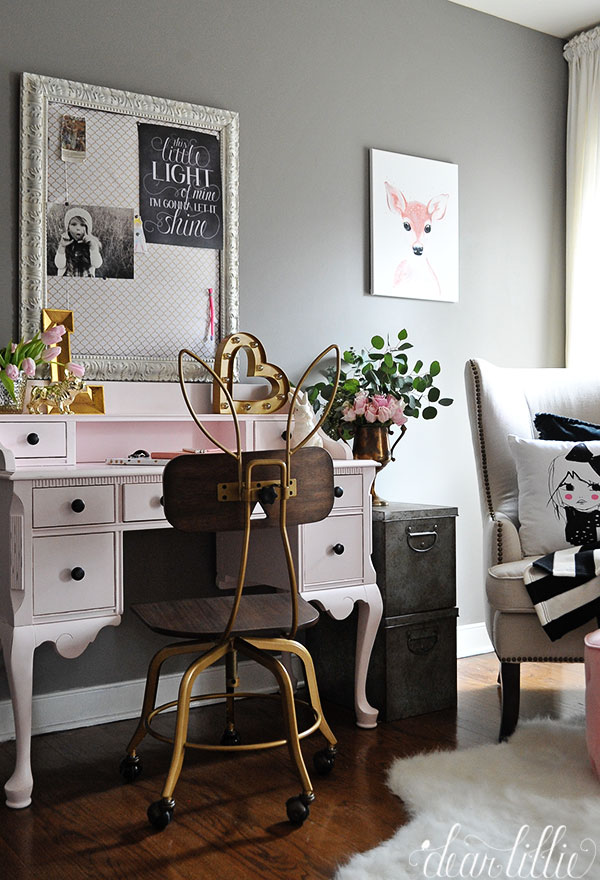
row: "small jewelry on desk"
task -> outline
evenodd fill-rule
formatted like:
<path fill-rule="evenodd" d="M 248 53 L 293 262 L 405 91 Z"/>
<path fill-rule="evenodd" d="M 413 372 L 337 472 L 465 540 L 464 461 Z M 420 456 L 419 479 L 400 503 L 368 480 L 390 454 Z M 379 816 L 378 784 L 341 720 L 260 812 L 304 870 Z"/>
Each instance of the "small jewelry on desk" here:
<path fill-rule="evenodd" d="M 105 459 L 105 464 L 110 465 L 119 465 L 136 466 L 140 465 L 149 466 L 164 466 L 172 459 L 157 459 L 144 456 L 131 456 L 124 458 L 109 458 Z"/>

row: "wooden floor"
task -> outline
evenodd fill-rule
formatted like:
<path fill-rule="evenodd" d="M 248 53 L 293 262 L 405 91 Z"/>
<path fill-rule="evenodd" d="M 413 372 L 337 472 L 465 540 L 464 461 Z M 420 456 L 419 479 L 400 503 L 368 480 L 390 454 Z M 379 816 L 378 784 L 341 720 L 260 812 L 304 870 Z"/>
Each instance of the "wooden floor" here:
<path fill-rule="evenodd" d="M 393 758 L 438 749 L 463 748 L 496 740 L 499 719 L 496 659 L 490 654 L 459 661 L 459 712 L 445 711 L 380 726 L 371 731 L 356 729 L 350 712 L 329 706 L 327 716 L 341 744 L 333 774 L 313 779 L 317 796 L 306 824 L 296 829 L 285 821 L 285 800 L 300 791 L 284 748 L 240 756 L 192 752 L 186 761 L 176 793 L 177 805 L 173 822 L 163 833 L 150 830 L 145 817 L 146 806 L 159 795 L 168 760 L 168 747 L 149 738 L 141 745 L 145 772 L 134 785 L 121 784 L 117 768 L 133 722 L 122 722 L 35 737 L 33 744 L 34 802 L 30 808 L 16 812 L 0 806 L 0 877 L 12 880 L 64 880 L 71 878 L 122 878 L 210 880 L 317 880 L 331 877 L 336 867 L 354 852 L 369 849 L 390 836 L 407 818 L 402 803 L 384 787 L 385 771 Z M 540 714 L 562 717 L 584 713 L 584 676 L 582 664 L 546 665 L 526 664 L 522 676 L 522 719 Z M 0 744 L 0 779 L 6 779 L 13 769 L 14 743 Z M 307 757 L 320 746 L 319 736 L 304 742 Z M 219 707 L 201 709 L 203 724 Z"/>

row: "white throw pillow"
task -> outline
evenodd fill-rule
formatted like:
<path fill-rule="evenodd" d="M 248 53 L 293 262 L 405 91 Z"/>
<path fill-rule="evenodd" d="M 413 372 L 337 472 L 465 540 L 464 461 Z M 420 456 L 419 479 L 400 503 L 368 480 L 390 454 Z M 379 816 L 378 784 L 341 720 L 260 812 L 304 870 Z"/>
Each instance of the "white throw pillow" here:
<path fill-rule="evenodd" d="M 509 446 L 517 467 L 518 491 L 519 535 L 524 556 L 543 555 L 556 550 L 600 540 L 600 441 L 588 441 L 582 443 L 525 439 L 509 435 Z"/>

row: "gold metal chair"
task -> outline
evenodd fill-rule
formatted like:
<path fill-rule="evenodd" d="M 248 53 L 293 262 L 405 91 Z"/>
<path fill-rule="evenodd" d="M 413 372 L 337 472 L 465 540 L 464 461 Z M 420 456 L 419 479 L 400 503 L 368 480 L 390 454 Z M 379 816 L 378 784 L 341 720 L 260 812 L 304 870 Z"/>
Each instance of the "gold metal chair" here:
<path fill-rule="evenodd" d="M 147 733 L 173 744 L 171 762 L 160 799 L 148 806 L 148 819 L 155 828 L 164 829 L 172 820 L 175 804 L 174 791 L 181 771 L 186 748 L 239 751 L 286 745 L 301 782 L 302 792 L 286 801 L 287 816 L 292 823 L 303 824 L 315 795 L 300 748 L 300 740 L 319 729 L 328 745 L 314 756 L 314 768 L 323 775 L 333 768 L 337 742 L 323 715 L 312 659 L 304 646 L 295 640 L 297 631 L 317 623 L 319 613 L 299 596 L 287 527 L 322 520 L 330 513 L 334 498 L 333 466 L 329 454 L 322 448 L 305 446 L 319 425 L 294 446 L 291 425 L 295 397 L 309 372 L 325 356 L 335 351 L 339 378 L 339 350 L 333 345 L 319 355 L 304 374 L 292 398 L 287 422 L 285 450 L 242 452 L 239 426 L 232 397 L 216 372 L 188 350 L 179 355 L 180 382 L 190 413 L 203 432 L 224 454 L 178 456 L 166 465 L 163 478 L 165 516 L 175 528 L 190 532 L 241 530 L 243 535 L 237 585 L 233 595 L 157 602 L 132 606 L 137 616 L 153 631 L 182 640 L 160 649 L 150 662 L 141 716 L 120 766 L 125 781 L 134 781 L 142 770 L 137 748 Z M 234 708 L 235 698 L 257 696 L 238 690 L 237 654 L 250 659 L 269 670 L 278 682 L 286 738 L 243 745 L 235 728 Z M 236 432 L 236 451 L 229 450 L 213 437 L 197 419 L 185 391 L 183 357 L 193 357 L 207 369 L 228 401 Z M 289 591 L 243 595 L 251 532 L 279 528 L 288 573 Z M 220 744 L 189 742 L 188 731 L 191 702 L 219 698 L 225 702 L 226 724 Z M 293 686 L 287 670 L 276 654 L 294 654 L 303 662 L 313 721 L 305 731 L 298 731 Z M 155 707 L 161 666 L 168 658 L 184 654 L 196 655 L 181 677 L 177 701 Z M 193 696 L 191 691 L 200 673 L 225 657 L 226 688 L 222 693 Z M 162 711 L 176 706 L 175 734 L 172 740 L 152 728 L 152 722 Z"/>

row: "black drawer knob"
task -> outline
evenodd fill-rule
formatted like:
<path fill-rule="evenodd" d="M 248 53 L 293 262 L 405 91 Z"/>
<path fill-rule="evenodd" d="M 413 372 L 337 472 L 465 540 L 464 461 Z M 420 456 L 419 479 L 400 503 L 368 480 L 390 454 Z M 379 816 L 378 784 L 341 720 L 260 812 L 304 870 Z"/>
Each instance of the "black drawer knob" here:
<path fill-rule="evenodd" d="M 71 505 L 71 509 L 76 513 L 80 513 L 84 511 L 86 505 L 82 498 L 77 498 L 72 501 Z"/>
<path fill-rule="evenodd" d="M 28 444 L 33 446 L 37 445 L 40 441 L 39 435 L 36 433 L 32 432 L 27 435 L 26 440 Z"/>
<path fill-rule="evenodd" d="M 160 504 L 160 506 L 164 507 L 164 496 L 160 496 L 159 502 Z"/>
<path fill-rule="evenodd" d="M 72 569 L 70 573 L 73 580 L 77 581 L 81 581 L 85 576 L 85 570 L 81 567 L 77 566 Z"/>
<path fill-rule="evenodd" d="M 339 486 L 335 486 L 334 489 L 334 495 L 336 498 L 340 498 L 344 495 L 344 491 L 343 487 Z"/>
<path fill-rule="evenodd" d="M 281 439 L 285 441 L 287 440 L 287 437 L 288 435 L 286 430 L 284 430 L 281 434 Z"/>
<path fill-rule="evenodd" d="M 337 555 L 341 555 L 345 552 L 345 548 L 343 544 L 339 543 L 338 543 L 333 546 L 333 552 Z"/>

